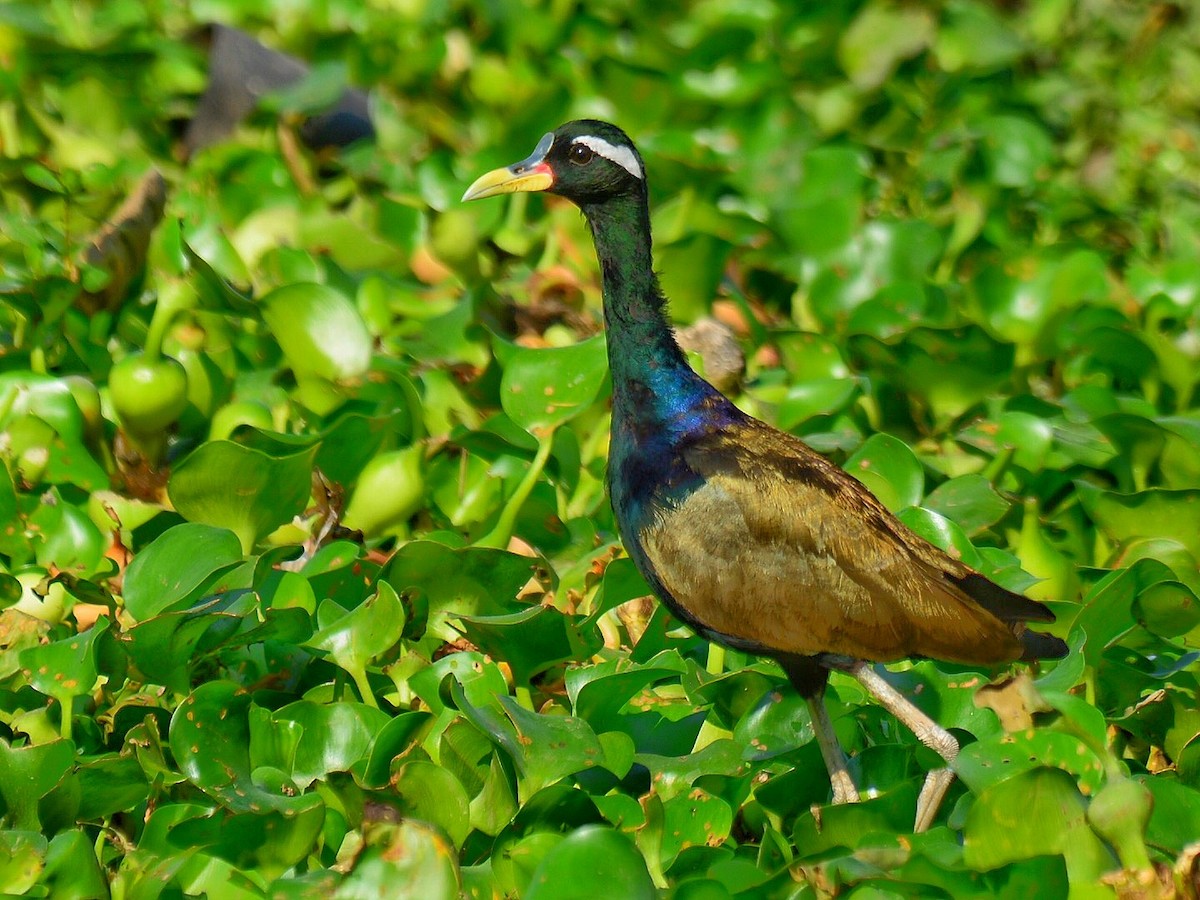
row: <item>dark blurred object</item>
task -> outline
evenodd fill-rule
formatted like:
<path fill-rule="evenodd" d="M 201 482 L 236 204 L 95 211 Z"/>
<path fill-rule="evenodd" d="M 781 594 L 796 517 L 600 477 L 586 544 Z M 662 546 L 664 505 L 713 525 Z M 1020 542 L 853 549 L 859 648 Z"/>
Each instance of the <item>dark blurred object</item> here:
<path fill-rule="evenodd" d="M 113 216 L 90 240 L 84 252 L 85 263 L 108 272 L 109 278 L 100 290 L 83 292 L 76 304 L 89 314 L 105 309 L 116 309 L 144 269 L 149 242 L 154 229 L 162 219 L 166 200 L 166 184 L 158 169 L 152 167 L 140 180 Z"/>
<path fill-rule="evenodd" d="M 221 25 L 211 25 L 203 33 L 209 47 L 210 64 L 208 86 L 185 133 L 184 145 L 187 156 L 230 135 L 255 109 L 264 95 L 295 85 L 310 72 L 310 66 L 293 57 L 268 48 L 240 30 Z M 374 137 L 375 131 L 370 119 L 367 93 L 356 89 L 346 89 L 328 111 L 305 119 L 299 129 L 300 138 L 311 149 L 341 148 L 361 139 Z"/>

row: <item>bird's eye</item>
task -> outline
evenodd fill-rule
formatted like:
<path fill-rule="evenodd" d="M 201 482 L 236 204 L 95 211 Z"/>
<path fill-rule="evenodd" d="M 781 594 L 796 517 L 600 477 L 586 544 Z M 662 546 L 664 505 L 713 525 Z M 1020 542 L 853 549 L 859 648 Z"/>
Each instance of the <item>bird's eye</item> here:
<path fill-rule="evenodd" d="M 580 165 L 584 165 L 590 162 L 593 158 L 595 154 L 593 150 L 585 144 L 579 143 L 575 143 L 570 148 L 568 152 L 568 157 L 571 162 Z"/>

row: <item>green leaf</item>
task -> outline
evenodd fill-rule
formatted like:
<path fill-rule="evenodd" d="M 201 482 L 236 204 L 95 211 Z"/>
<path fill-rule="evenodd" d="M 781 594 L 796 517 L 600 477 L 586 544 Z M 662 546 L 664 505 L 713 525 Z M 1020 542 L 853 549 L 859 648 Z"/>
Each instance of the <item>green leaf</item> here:
<path fill-rule="evenodd" d="M 248 554 L 260 539 L 304 511 L 310 494 L 312 465 L 316 447 L 309 447 L 287 454 L 273 455 L 226 441 L 213 441 L 203 445 L 187 457 L 172 473 L 168 486 L 170 498 L 177 511 L 191 521 L 228 529 L 236 534 L 244 551 Z"/>
<path fill-rule="evenodd" d="M 373 897 L 393 895 L 400 884 L 409 896 L 432 900 L 459 900 L 460 877 L 456 851 L 433 827 L 420 822 L 406 821 L 398 824 L 377 824 L 365 834 L 365 846 L 340 884 L 334 896 L 357 897 Z"/>
<path fill-rule="evenodd" d="M 6 741 L 0 739 L 0 792 L 6 808 L 6 822 L 15 829 L 37 832 L 42 830 L 45 812 L 41 804 L 68 775 L 75 762 L 75 746 L 68 740 L 59 740 L 41 744 L 14 748 Z"/>
<path fill-rule="evenodd" d="M 1200 557 L 1200 490 L 1181 490 L 1175 491 L 1153 488 L 1133 494 L 1124 494 L 1106 491 L 1087 482 L 1077 481 L 1075 486 L 1084 509 L 1093 520 L 1114 542 L 1121 543 L 1137 538 L 1165 537 L 1180 541 L 1194 557 Z"/>
<path fill-rule="evenodd" d="M 860 89 L 871 90 L 883 84 L 901 62 L 917 54 L 928 46 L 934 35 L 934 21 L 929 12 L 918 7 L 908 7 L 881 0 L 874 0 L 865 6 L 841 36 L 838 45 L 838 59 L 849 78 Z"/>
<path fill-rule="evenodd" d="M 516 594 L 535 572 L 536 562 L 527 557 L 489 548 L 467 548 L 456 550 L 430 542 L 412 542 L 399 549 L 380 576 L 402 596 L 414 591 L 421 596 L 428 612 L 427 626 L 430 632 L 446 640 L 454 640 L 460 635 L 447 624 L 447 620 L 462 615 L 502 615 L 526 610 L 526 604 L 516 602 Z"/>
<path fill-rule="evenodd" d="M 1115 866 L 1115 860 L 1086 823 L 1086 803 L 1071 777 L 1061 770 L 1039 767 L 996 784 L 980 793 L 970 808 L 964 827 L 964 861 L 974 869 L 985 870 L 1048 853 L 1063 855 L 1071 882 L 1091 883 Z"/>
<path fill-rule="evenodd" d="M 391 784 L 400 800 L 403 812 L 408 817 L 430 823 L 440 828 L 456 847 L 461 847 L 471 829 L 469 799 L 461 783 L 447 770 L 427 760 L 413 760 L 400 764 L 392 774 Z"/>
<path fill-rule="evenodd" d="M 646 867 L 645 861 L 629 839 L 619 832 L 601 825 L 589 825 L 574 831 L 552 848 L 542 859 L 522 896 L 530 900 L 602 900 L 613 896 L 632 900 L 651 900 L 658 896 Z"/>
<path fill-rule="evenodd" d="M 1045 729 L 1031 729 L 1025 732 L 981 740 L 964 747 L 954 765 L 955 772 L 972 791 L 977 794 L 1002 781 L 1041 766 L 1056 767 L 1072 775 L 1081 790 L 1091 796 L 1104 781 L 1105 772 L 1103 762 L 1088 745 L 1073 735 Z"/>
<path fill-rule="evenodd" d="M 814 734 L 806 703 L 800 695 L 793 691 L 771 690 L 764 694 L 761 698 L 737 723 L 734 729 L 734 737 L 744 749 L 743 753 L 747 759 L 764 760 L 790 752 L 812 741 Z"/>
<path fill-rule="evenodd" d="M 535 434 L 556 427 L 573 418 L 593 403 L 607 375 L 607 361 L 604 337 L 598 336 L 570 346 L 534 350 L 520 347 L 497 349 L 497 355 L 504 367 L 500 387 L 500 401 L 505 413 L 523 428 Z"/>
<path fill-rule="evenodd" d="M 322 801 L 315 795 L 298 795 L 294 789 L 269 789 L 253 778 L 250 766 L 250 732 L 248 718 L 251 700 L 247 692 L 229 681 L 214 681 L 200 686 L 188 696 L 172 715 L 169 733 L 170 747 L 181 772 L 198 788 L 233 812 L 261 814 L 274 811 L 289 819 L 320 807 Z"/>
<path fill-rule="evenodd" d="M 974 535 L 998 522 L 1011 507 L 1011 503 L 998 494 L 986 478 L 978 474 L 969 474 L 953 478 L 936 487 L 924 500 L 924 507 L 956 523 L 969 535 Z"/>
<path fill-rule="evenodd" d="M 38 832 L 17 830 L 9 828 L 0 833 L 0 882 L 10 894 L 25 894 L 38 882 L 44 867 L 48 843 L 45 837 Z"/>
<path fill-rule="evenodd" d="M 515 682 L 526 685 L 537 674 L 568 661 L 586 656 L 601 646 L 601 639 L 596 631 L 583 629 L 579 621 L 551 607 L 538 605 L 510 615 L 484 617 L 463 615 L 459 620 L 461 630 L 470 641 L 496 659 L 502 659 L 510 665 Z"/>
<path fill-rule="evenodd" d="M 144 621 L 160 613 L 184 608 L 194 603 L 212 590 L 220 577 L 242 561 L 242 548 L 236 535 L 228 530 L 201 524 L 180 524 L 167 530 L 134 557 L 125 575 L 124 584 L 124 606 L 137 621 Z"/>
<path fill-rule="evenodd" d="M 271 716 L 276 721 L 294 723 L 301 728 L 301 738 L 297 746 L 290 775 L 297 786 L 304 788 L 332 773 L 346 771 L 366 760 L 371 748 L 390 721 L 386 714 L 368 705 L 346 701 L 320 704 L 307 700 L 298 700 L 275 711 Z"/>
<path fill-rule="evenodd" d="M 846 471 L 870 489 L 893 512 L 920 505 L 924 492 L 924 474 L 921 466 L 915 455 L 902 441 L 885 434 L 874 434 L 858 450 L 847 459 L 844 467 Z"/>
<path fill-rule="evenodd" d="M 103 897 L 109 895 L 109 884 L 106 872 L 102 871 L 93 843 L 82 830 L 75 828 L 55 835 L 50 842 L 45 859 L 45 872 L 40 880 L 50 891 L 53 897 Z"/>
<path fill-rule="evenodd" d="M 296 283 L 278 288 L 262 298 L 260 304 L 263 317 L 283 352 L 299 383 L 301 401 L 320 414 L 329 413 L 345 400 L 344 388 L 355 385 L 367 372 L 371 361 L 372 339 L 361 316 L 351 302 L 339 292 L 327 285 Z"/>
<path fill-rule="evenodd" d="M 322 626 L 310 639 L 309 646 L 329 655 L 333 662 L 351 674 L 360 690 L 362 701 L 372 706 L 378 705 L 367 681 L 366 670 L 371 661 L 392 648 L 400 639 L 406 623 L 405 610 L 395 590 L 386 582 L 381 582 L 375 595 L 353 610 L 346 612 L 333 600 L 324 600 L 318 610 L 318 621 Z"/>
<path fill-rule="evenodd" d="M 97 660 L 97 645 L 110 627 L 110 619 L 100 618 L 89 631 L 54 642 L 21 651 L 20 658 L 29 682 L 36 690 L 59 701 L 63 710 L 62 716 L 69 722 L 73 698 L 91 693 L 99 676 Z M 69 728 L 64 726 L 63 735 L 69 734 Z"/>
<path fill-rule="evenodd" d="M 1055 147 L 1042 125 L 1028 118 L 1014 115 L 1002 114 L 988 117 L 976 125 L 981 136 L 983 152 L 989 166 L 991 178 L 997 184 L 1008 187 L 1029 188 L 1044 176 L 1045 170 L 1054 161 Z"/>

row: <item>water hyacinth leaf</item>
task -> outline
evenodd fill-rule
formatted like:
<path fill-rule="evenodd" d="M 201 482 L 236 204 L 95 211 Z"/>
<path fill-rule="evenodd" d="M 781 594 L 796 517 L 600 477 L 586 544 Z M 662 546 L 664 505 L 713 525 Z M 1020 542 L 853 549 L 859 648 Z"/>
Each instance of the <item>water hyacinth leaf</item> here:
<path fill-rule="evenodd" d="M 841 847 L 852 849 L 867 845 L 880 836 L 910 829 L 916 806 L 916 786 L 908 781 L 891 790 L 857 804 L 836 805 L 821 807 L 819 823 L 811 811 L 804 811 L 795 823 L 793 841 L 798 850 L 798 859 L 815 858 L 832 848 Z"/>
<path fill-rule="evenodd" d="M 1071 774 L 1087 796 L 1098 790 L 1104 779 L 1104 763 L 1079 737 L 1063 732 L 1032 728 L 1027 731 L 981 740 L 964 747 L 955 764 L 955 772 L 972 792 L 977 794 L 997 783 L 1040 766 L 1056 767 Z"/>
<path fill-rule="evenodd" d="M 181 247 L 196 277 L 192 279 L 200 305 L 205 308 L 220 312 L 226 312 L 246 317 L 257 317 L 259 310 L 257 305 L 248 297 L 236 289 L 211 266 L 208 261 L 193 249 L 186 240 L 180 240 Z"/>
<path fill-rule="evenodd" d="M 1075 486 L 1084 509 L 1101 530 L 1118 544 L 1137 538 L 1172 538 L 1180 541 L 1194 557 L 1200 557 L 1200 490 L 1167 490 L 1155 487 L 1133 494 L 1110 492 L 1084 481 L 1076 481 Z"/>
<path fill-rule="evenodd" d="M 1164 581 L 1174 581 L 1174 575 L 1168 567 L 1154 559 L 1141 559 L 1128 568 L 1107 574 L 1088 592 L 1071 628 L 1081 628 L 1088 638 L 1083 652 L 1089 664 L 1095 666 L 1100 664 L 1105 650 L 1138 625 L 1133 613 L 1135 601 L 1140 592 L 1149 586 Z"/>
<path fill-rule="evenodd" d="M 85 512 L 78 507 L 60 499 L 55 504 L 41 504 L 28 521 L 31 528 L 41 533 L 42 541 L 38 546 L 36 559 L 39 564 L 85 577 L 94 572 L 100 563 L 107 545 L 105 538 Z"/>
<path fill-rule="evenodd" d="M 400 639 L 406 623 L 405 609 L 394 589 L 386 582 L 380 582 L 375 595 L 353 610 L 346 612 L 333 600 L 324 600 L 318 609 L 318 622 L 322 625 L 308 642 L 312 648 L 327 654 L 331 660 L 351 675 L 360 691 L 362 701 L 374 706 L 376 701 L 367 680 L 366 669 L 373 660 L 392 648 Z"/>
<path fill-rule="evenodd" d="M 598 336 L 570 346 L 541 349 L 517 347 L 496 352 L 503 366 L 500 388 L 500 400 L 505 413 L 521 427 L 533 433 L 561 425 L 589 407 L 595 399 L 607 375 L 607 361 L 604 337 Z"/>
<path fill-rule="evenodd" d="M 1145 837 L 1148 844 L 1166 848 L 1172 853 L 1180 853 L 1193 835 L 1200 834 L 1200 793 L 1177 781 L 1143 776 L 1138 778 L 1151 792 L 1154 802 Z"/>
<path fill-rule="evenodd" d="M 338 291 L 328 285 L 297 283 L 281 287 L 262 298 L 260 305 L 263 318 L 277 341 L 297 379 L 299 400 L 319 415 L 329 414 L 347 399 L 347 390 L 357 385 L 369 369 L 373 345 L 369 331 L 355 305 Z"/>
<path fill-rule="evenodd" d="M 807 306 L 821 323 L 830 330 L 843 331 L 861 307 L 868 303 L 890 284 L 924 280 L 941 253 L 942 238 L 933 228 L 919 221 L 875 221 L 863 226 L 859 232 L 813 280 Z"/>
<path fill-rule="evenodd" d="M 407 521 L 421 508 L 425 495 L 424 463 L 425 451 L 422 446 L 416 445 L 404 449 L 376 454 L 358 474 L 358 481 L 345 512 L 344 521 L 346 527 L 362 531 L 368 539 L 387 533 L 398 533 L 402 536 L 407 536 Z"/>
<path fill-rule="evenodd" d="M 405 404 L 380 413 L 352 410 L 344 412 L 324 431 L 314 463 L 330 481 L 348 486 L 369 462 L 388 438 L 404 440 L 413 435 L 413 419 L 420 413 L 414 387 L 407 385 L 413 396 L 407 397 L 409 391 L 405 390 Z"/>
<path fill-rule="evenodd" d="M 337 383 L 359 378 L 366 372 L 371 360 L 371 339 L 354 305 L 338 291 L 326 285 L 297 283 L 280 288 L 261 298 L 260 303 L 263 316 L 297 376 L 311 376 Z"/>
<path fill-rule="evenodd" d="M 550 849 L 535 870 L 523 895 L 528 900 L 600 900 L 607 897 L 621 897 L 630 900 L 651 900 L 658 896 L 644 859 L 629 839 L 617 830 L 601 825 L 589 825 L 572 832 Z"/>
<path fill-rule="evenodd" d="M 143 621 L 163 612 L 183 608 L 195 602 L 219 577 L 242 561 L 242 548 L 237 536 L 229 530 L 204 524 L 187 523 L 174 526 L 163 533 L 131 561 L 124 580 L 124 606 L 136 620 Z"/>
<path fill-rule="evenodd" d="M 248 712 L 249 740 L 249 756 L 252 771 L 265 768 L 273 769 L 290 774 L 293 770 L 298 746 L 303 735 L 303 729 L 298 723 L 284 719 L 276 720 L 269 710 L 252 704 Z"/>
<path fill-rule="evenodd" d="M 169 839 L 178 845 L 199 847 L 216 857 L 234 862 L 241 870 L 253 870 L 268 876 L 280 873 L 295 865 L 306 855 L 320 831 L 326 808 L 315 795 L 307 795 L 308 803 L 291 811 L 270 810 L 231 814 L 223 810 L 215 810 L 207 815 L 190 818 L 171 829 Z M 295 788 L 281 773 L 267 769 L 253 771 L 254 783 L 267 795 L 293 793 Z"/>
<path fill-rule="evenodd" d="M 267 640 L 293 641 L 305 638 L 312 631 L 308 616 L 298 609 L 271 609 L 264 612 L 261 620 L 253 609 L 256 599 L 252 593 L 244 590 L 225 593 L 199 606 L 160 614 L 137 624 L 128 630 L 123 645 L 139 672 L 153 683 L 160 684 L 186 694 L 191 687 L 191 672 L 208 657 L 224 647 L 241 647 Z"/>
<path fill-rule="evenodd" d="M 845 409 L 860 392 L 860 387 L 855 380 L 843 378 L 825 378 L 806 381 L 790 388 L 778 407 L 776 424 L 782 430 L 793 430 L 815 416 L 831 415 Z"/>
<path fill-rule="evenodd" d="M 434 827 L 417 821 L 408 820 L 395 824 L 378 822 L 365 833 L 365 845 L 340 883 L 334 896 L 363 897 L 388 896 L 394 894 L 399 884 L 409 896 L 432 900 L 457 900 L 460 896 L 461 877 L 456 850 Z"/>
<path fill-rule="evenodd" d="M 672 313 L 688 322 L 705 314 L 719 284 L 730 249 L 728 244 L 709 235 L 699 234 L 655 248 L 655 258 L 661 272 L 661 283 L 664 293 L 672 298 Z"/>
<path fill-rule="evenodd" d="M 498 697 L 507 690 L 507 681 L 498 666 L 482 654 L 475 651 L 463 651 L 445 656 L 420 670 L 409 678 L 408 686 L 430 709 L 435 715 L 453 718 L 454 709 L 460 709 L 445 690 L 449 685 L 448 679 L 452 679 L 462 693 L 468 707 L 488 707 L 491 712 L 499 713 Z"/>
<path fill-rule="evenodd" d="M 996 492 L 992 485 L 984 476 L 977 474 L 967 474 L 950 479 L 937 487 L 925 498 L 923 506 L 958 524 L 969 535 L 973 535 L 997 523 L 1011 507 L 1011 503 Z"/>
<path fill-rule="evenodd" d="M 169 744 L 179 768 L 194 785 L 233 812 L 246 813 L 278 812 L 286 818 L 297 816 L 322 804 L 316 795 L 297 795 L 294 790 L 269 790 L 262 787 L 253 779 L 250 764 L 250 734 L 248 714 L 251 703 L 250 695 L 236 684 L 226 681 L 213 681 L 200 686 L 178 707 L 172 717 L 169 732 Z"/>
<path fill-rule="evenodd" d="M 810 149 L 803 157 L 803 175 L 799 185 L 770 197 L 775 220 L 791 249 L 807 256 L 821 258 L 844 247 L 850 240 L 858 225 L 862 202 L 861 196 L 865 170 L 862 157 L 856 149 L 843 147 L 826 146 Z"/>
<path fill-rule="evenodd" d="M 20 658 L 30 684 L 38 691 L 59 701 L 63 708 L 63 716 L 69 719 L 73 698 L 91 693 L 99 674 L 96 656 L 96 645 L 111 625 L 106 617 L 98 619 L 95 625 L 86 632 L 43 645 L 21 651 Z"/>
<path fill-rule="evenodd" d="M 6 741 L 0 739 L 0 791 L 6 807 L 6 822 L 13 828 L 37 833 L 42 830 L 42 813 L 39 809 L 40 801 L 52 793 L 75 764 L 75 749 L 71 741 L 59 740 L 42 744 L 13 747 Z"/>
<path fill-rule="evenodd" d="M 924 474 L 921 465 L 909 447 L 900 440 L 885 434 L 874 434 L 857 451 L 848 458 L 844 466 L 846 471 L 869 488 L 892 512 L 919 505 L 924 494 Z"/>
<path fill-rule="evenodd" d="M 430 761 L 417 759 L 402 763 L 392 773 L 391 784 L 399 799 L 404 813 L 407 817 L 427 822 L 438 827 L 448 837 L 455 847 L 461 847 L 471 829 L 469 799 L 461 783 L 449 771 Z"/>
<path fill-rule="evenodd" d="M 1010 187 L 1029 187 L 1037 181 L 1054 158 L 1055 149 L 1051 138 L 1039 124 L 1023 116 L 1003 114 L 988 117 L 977 124 L 984 155 L 990 168 L 992 180 L 998 184 Z"/>
<path fill-rule="evenodd" d="M 968 4 L 962 3 L 948 7 L 938 29 L 933 50 L 940 68 L 950 73 L 962 70 L 986 72 L 1008 65 L 1020 56 L 1024 50 L 1024 43 L 1021 36 L 999 12 L 985 5 Z"/>
<path fill-rule="evenodd" d="M 601 639 L 594 629 L 583 630 L 577 621 L 554 608 L 538 605 L 510 615 L 485 617 L 461 616 L 459 627 L 470 641 L 496 659 L 502 659 L 511 666 L 515 682 L 524 684 L 539 673 L 569 660 L 584 657 L 601 646 Z"/>
<path fill-rule="evenodd" d="M 249 553 L 260 539 L 304 511 L 309 499 L 314 446 L 287 453 L 271 454 L 227 441 L 213 441 L 202 445 L 174 469 L 168 484 L 169 497 L 178 512 L 190 521 L 227 529 L 236 534 L 244 551 Z"/>
<path fill-rule="evenodd" d="M 276 710 L 272 715 L 275 720 L 290 722 L 300 726 L 302 733 L 294 758 L 291 776 L 296 785 L 303 789 L 331 773 L 349 771 L 352 767 L 366 759 L 373 743 L 391 720 L 387 715 L 374 707 L 349 701 L 321 704 L 306 700 L 301 700 Z"/>
<path fill-rule="evenodd" d="M 952 330 L 922 327 L 911 330 L 897 344 L 886 344 L 863 335 L 852 338 L 850 347 L 887 375 L 899 389 L 925 399 L 938 419 L 951 419 L 963 414 L 967 409 L 993 395 L 1010 376 L 1014 358 L 1014 346 L 995 341 L 980 328 L 974 325 Z"/>
<path fill-rule="evenodd" d="M 1181 637 L 1200 625 L 1200 602 L 1190 588 L 1180 582 L 1162 581 L 1148 587 L 1140 593 L 1135 602 L 1133 612 L 1138 621 L 1150 632 L 1166 638 Z"/>
<path fill-rule="evenodd" d="M 957 524 L 933 511 L 920 507 L 908 507 L 899 513 L 900 520 L 918 535 L 973 568 L 982 568 L 982 562 L 979 552 L 971 543 L 965 532 Z"/>
<path fill-rule="evenodd" d="M 935 35 L 935 24 L 932 16 L 924 9 L 899 6 L 883 2 L 873 2 L 865 5 L 841 36 L 838 45 L 838 61 L 852 82 L 861 90 L 872 90 L 882 85 L 901 62 L 916 55 L 929 45 Z"/>
<path fill-rule="evenodd" d="M 673 683 L 677 686 L 684 665 L 677 653 L 670 651 L 662 657 L 674 655 L 674 659 L 657 659 L 640 667 L 627 669 L 607 663 L 584 670 L 580 679 L 572 678 L 581 670 L 568 670 L 568 695 L 573 696 L 576 715 L 586 720 L 597 733 L 620 732 L 630 736 L 638 753 L 686 754 L 694 743 L 697 732 L 704 717 L 678 689 L 674 700 L 665 700 L 653 688 L 663 682 L 669 690 Z M 667 716 L 673 706 L 683 715 Z"/>
<path fill-rule="evenodd" d="M 452 694 L 458 707 L 475 725 L 488 734 L 507 752 L 517 767 L 521 800 L 526 801 L 543 788 L 567 776 L 605 763 L 604 751 L 595 733 L 585 721 L 573 716 L 545 715 L 526 710 L 506 696 L 495 698 L 499 708 L 479 706 L 468 701 L 461 686 L 456 682 L 451 685 Z"/>
<path fill-rule="evenodd" d="M 714 776 L 733 780 L 742 778 L 752 770 L 738 741 L 724 738 L 716 740 L 699 750 L 676 757 L 642 753 L 636 755 L 636 761 L 648 769 L 656 794 L 666 801 L 693 793 L 692 789 L 699 780 Z"/>
<path fill-rule="evenodd" d="M 36 885 L 43 871 L 48 844 L 47 839 L 38 832 L 7 829 L 0 836 L 0 883 L 4 884 L 9 893 L 15 895 L 23 895 Z"/>
<path fill-rule="evenodd" d="M 733 819 L 733 811 L 725 800 L 701 788 L 695 788 L 690 792 L 664 801 L 663 808 L 664 818 L 663 839 L 659 858 L 662 865 L 669 868 L 684 848 L 706 845 L 709 840 L 723 843 L 730 833 Z"/>
<path fill-rule="evenodd" d="M 366 765 L 362 775 L 363 784 L 373 788 L 381 788 L 389 783 L 392 761 L 409 750 L 422 739 L 433 721 L 431 714 L 423 710 L 414 710 L 396 715 L 376 733 L 366 758 Z"/>
<path fill-rule="evenodd" d="M 456 550 L 434 542 L 416 541 L 402 546 L 387 564 L 381 577 L 399 593 L 417 592 L 424 598 L 427 618 L 428 631 L 446 640 L 454 641 L 459 634 L 447 624 L 447 620 L 462 615 L 503 615 L 523 611 L 528 607 L 516 601 L 516 595 L 535 573 L 537 562 L 527 557 L 488 548 L 467 548 Z"/>
<path fill-rule="evenodd" d="M 496 885 L 508 896 L 521 896 L 527 891 L 537 869 L 552 849 L 563 840 L 563 836 L 555 831 L 537 830 L 523 836 L 507 835 L 502 836 L 493 855 L 492 866 Z"/>
<path fill-rule="evenodd" d="M 918 280 L 898 280 L 888 284 L 853 309 L 847 323 L 847 333 L 868 335 L 884 341 L 907 332 L 922 321 L 933 322 L 936 318 L 936 305 L 925 284 Z"/>
<path fill-rule="evenodd" d="M 101 869 L 93 844 L 79 827 L 57 833 L 51 840 L 46 853 L 44 874 L 39 880 L 50 892 L 50 896 L 67 897 L 102 897 L 109 893 L 109 885 L 106 872 Z"/>
<path fill-rule="evenodd" d="M 758 703 L 739 720 L 734 729 L 734 738 L 744 749 L 745 758 L 757 760 L 768 759 L 791 751 L 812 741 L 813 731 L 805 701 L 796 692 L 771 690 L 762 696 Z"/>
<path fill-rule="evenodd" d="M 995 784 L 981 792 L 969 810 L 964 828 L 964 861 L 973 868 L 984 870 L 1049 853 L 1063 855 L 1072 882 L 1090 883 L 1115 866 L 1115 859 L 1088 825 L 1086 818 L 1086 802 L 1071 777 L 1060 769 L 1039 767 Z"/>
<path fill-rule="evenodd" d="M 484 783 L 478 794 L 470 801 L 470 821 L 471 827 L 485 834 L 496 836 L 511 822 L 519 808 L 515 789 L 510 780 L 509 773 L 498 751 L 491 753 L 490 763 Z"/>

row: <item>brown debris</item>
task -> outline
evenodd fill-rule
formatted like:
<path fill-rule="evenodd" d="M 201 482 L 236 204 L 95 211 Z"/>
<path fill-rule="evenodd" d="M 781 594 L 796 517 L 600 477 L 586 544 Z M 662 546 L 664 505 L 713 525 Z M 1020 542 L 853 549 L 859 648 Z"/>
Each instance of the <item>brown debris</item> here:
<path fill-rule="evenodd" d="M 147 171 L 110 220 L 93 236 L 84 252 L 84 261 L 87 265 L 101 269 L 110 275 L 104 287 L 94 292 L 83 292 L 77 302 L 81 309 L 90 315 L 104 309 L 113 310 L 120 306 L 130 287 L 145 267 L 148 248 L 153 230 L 162 219 L 166 200 L 166 183 L 158 169 L 152 168 Z"/>

